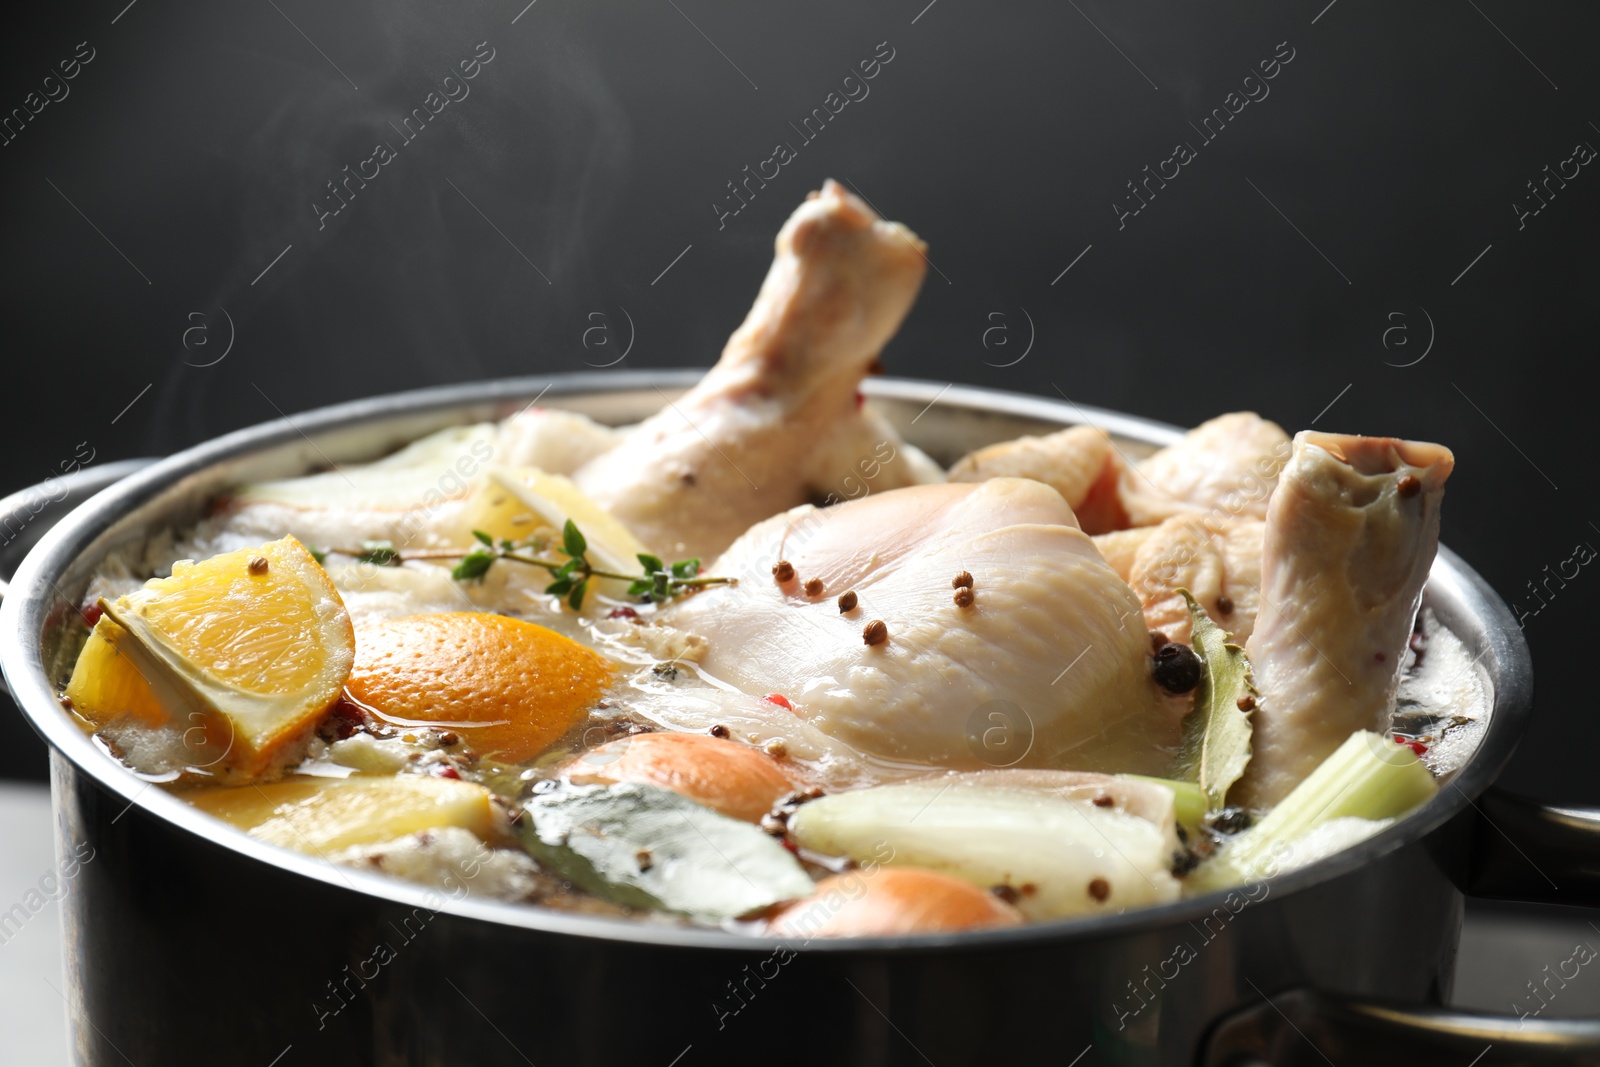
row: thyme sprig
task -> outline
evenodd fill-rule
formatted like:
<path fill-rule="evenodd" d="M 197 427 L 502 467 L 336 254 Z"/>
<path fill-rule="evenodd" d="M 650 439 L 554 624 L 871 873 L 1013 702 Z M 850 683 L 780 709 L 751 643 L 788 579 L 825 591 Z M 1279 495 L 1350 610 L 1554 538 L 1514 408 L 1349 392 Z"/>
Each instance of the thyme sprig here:
<path fill-rule="evenodd" d="M 547 595 L 562 596 L 575 611 L 580 608 L 592 579 L 609 579 L 628 582 L 627 594 L 648 603 L 663 603 L 707 586 L 737 584 L 737 578 L 701 576 L 698 557 L 668 564 L 653 554 L 637 554 L 643 574 L 625 574 L 600 568 L 588 557 L 588 540 L 570 518 L 563 527 L 560 546 L 553 547 L 557 557 L 541 555 L 551 548 L 546 537 L 536 536 L 520 541 L 494 538 L 482 530 L 471 531 L 479 544 L 466 552 L 452 549 L 400 551 L 387 541 L 363 541 L 357 551 L 344 553 L 364 562 L 382 566 L 395 565 L 410 559 L 459 559 L 450 572 L 456 581 L 481 581 L 496 563 L 503 560 L 546 569 L 553 579 L 544 590 Z"/>

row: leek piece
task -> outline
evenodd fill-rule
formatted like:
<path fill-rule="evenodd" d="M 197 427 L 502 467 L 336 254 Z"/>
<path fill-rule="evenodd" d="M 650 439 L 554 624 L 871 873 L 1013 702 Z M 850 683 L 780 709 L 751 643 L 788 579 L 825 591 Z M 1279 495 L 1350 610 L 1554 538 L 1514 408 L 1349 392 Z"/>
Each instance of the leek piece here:
<path fill-rule="evenodd" d="M 1209 797 L 1197 782 L 1132 774 L 1119 774 L 1119 778 L 1150 783 L 1170 790 L 1174 796 L 1174 814 L 1176 821 L 1191 837 L 1198 832 L 1209 809 Z"/>
<path fill-rule="evenodd" d="M 1097 807 L 1090 798 L 1070 799 L 1037 790 L 997 787 L 959 778 L 878 786 L 830 795 L 803 804 L 788 822 L 790 839 L 803 849 L 856 860 L 940 871 L 984 888 L 1007 884 L 1021 892 L 1016 905 L 1030 920 L 1109 911 L 1177 899 L 1181 889 L 1168 870 L 1178 843 L 1167 820 L 1160 825 L 1115 807 Z"/>

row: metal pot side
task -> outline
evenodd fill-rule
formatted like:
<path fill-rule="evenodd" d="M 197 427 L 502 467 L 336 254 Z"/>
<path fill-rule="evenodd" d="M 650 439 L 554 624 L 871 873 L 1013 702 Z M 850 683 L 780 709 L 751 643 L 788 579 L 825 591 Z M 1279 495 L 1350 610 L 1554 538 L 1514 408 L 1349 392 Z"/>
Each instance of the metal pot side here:
<path fill-rule="evenodd" d="M 1492 720 L 1477 752 L 1430 804 L 1379 836 L 1312 866 L 1237 890 L 1116 916 L 954 936 L 794 943 L 671 926 L 621 923 L 475 899 L 341 868 L 257 842 L 135 778 L 80 732 L 57 706 L 65 624 L 98 560 L 117 547 L 198 517 L 206 501 L 233 484 L 373 458 L 435 428 L 507 415 L 536 397 L 619 424 L 644 416 L 699 373 L 605 372 L 457 386 L 357 401 L 242 430 L 166 459 L 114 485 L 64 517 L 25 559 L 0 610 L 0 659 L 20 707 L 51 745 L 59 856 L 78 860 L 64 900 L 73 1037 L 78 1063 L 191 1064 L 688 1064 L 744 1061 L 869 1064 L 1036 1062 L 1144 1064 L 1194 1062 L 1214 1022 L 1276 991 L 1305 986 L 1358 998 L 1437 1004 L 1449 992 L 1474 820 L 1471 805 L 1507 760 L 1532 704 L 1528 649 L 1503 602 L 1451 552 L 1440 550 L 1426 601 L 1480 658 L 1494 687 Z M 1173 428 L 1074 404 L 934 383 L 874 378 L 866 391 L 906 437 L 945 461 L 986 442 L 1086 421 L 1106 429 L 1133 455 L 1174 439 Z"/>

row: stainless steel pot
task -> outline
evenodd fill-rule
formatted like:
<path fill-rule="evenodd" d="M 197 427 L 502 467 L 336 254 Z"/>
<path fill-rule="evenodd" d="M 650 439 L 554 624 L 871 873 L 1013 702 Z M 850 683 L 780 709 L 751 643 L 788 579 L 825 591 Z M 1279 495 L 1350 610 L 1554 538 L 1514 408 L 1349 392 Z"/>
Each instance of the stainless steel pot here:
<path fill-rule="evenodd" d="M 1600 1063 L 1600 1025 L 1462 1015 L 1439 1008 L 1449 990 L 1464 898 L 1476 881 L 1503 895 L 1540 898 L 1597 904 L 1598 817 L 1486 794 L 1532 710 L 1529 652 L 1506 606 L 1460 558 L 1441 548 L 1426 600 L 1478 656 L 1493 680 L 1493 718 L 1476 755 L 1429 804 L 1388 831 L 1336 856 L 1249 888 L 1119 915 L 952 936 L 790 943 L 697 929 L 632 924 L 449 895 L 276 849 L 226 828 L 125 770 L 71 723 L 56 702 L 70 653 L 62 640 L 90 575 L 109 550 L 197 518 L 211 496 L 241 482 L 371 458 L 439 427 L 506 415 L 536 397 L 616 423 L 641 418 L 697 374 L 608 372 L 438 388 L 344 404 L 242 430 L 157 462 L 109 487 L 59 520 L 24 560 L 0 609 L 0 658 L 19 707 L 51 746 L 59 854 L 71 873 L 64 908 L 73 1046 L 80 1064 L 646 1064 L 756 1063 L 955 1064 L 1359 1063 Z M 1136 452 L 1174 439 L 1172 427 L 1050 400 L 904 380 L 872 379 L 867 392 L 909 439 L 947 460 L 978 444 L 1085 421 L 1104 427 Z"/>

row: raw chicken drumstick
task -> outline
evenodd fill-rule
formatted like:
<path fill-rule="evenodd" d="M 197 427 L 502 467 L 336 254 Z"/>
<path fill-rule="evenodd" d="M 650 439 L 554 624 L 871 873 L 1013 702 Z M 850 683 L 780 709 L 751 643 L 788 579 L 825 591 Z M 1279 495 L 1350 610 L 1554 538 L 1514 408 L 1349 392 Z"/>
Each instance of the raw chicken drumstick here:
<path fill-rule="evenodd" d="M 902 225 L 881 220 L 866 204 L 831 180 L 794 212 L 777 237 L 775 258 L 748 317 L 729 340 L 717 365 L 689 392 L 634 429 L 621 444 L 583 466 L 575 476 L 580 487 L 662 555 L 714 557 L 755 522 L 830 492 L 843 499 L 870 469 L 872 492 L 914 483 L 921 469 L 910 450 L 859 406 L 857 388 L 912 305 L 926 271 L 923 242 Z"/>
<path fill-rule="evenodd" d="M 1295 436 L 1293 454 L 1272 496 L 1267 514 L 1257 621 L 1247 646 L 1262 699 L 1254 712 L 1253 756 L 1230 801 L 1261 807 L 1273 805 L 1357 729 L 1386 729 L 1421 593 L 1436 551 L 1442 493 L 1454 463 L 1450 450 L 1436 444 L 1305 431 Z"/>

